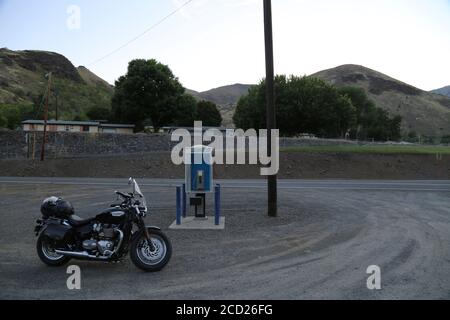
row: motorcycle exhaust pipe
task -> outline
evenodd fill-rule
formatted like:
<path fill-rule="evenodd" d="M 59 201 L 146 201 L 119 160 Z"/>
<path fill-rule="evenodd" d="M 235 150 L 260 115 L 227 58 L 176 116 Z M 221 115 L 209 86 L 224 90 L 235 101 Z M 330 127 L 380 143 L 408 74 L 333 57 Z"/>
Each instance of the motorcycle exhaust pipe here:
<path fill-rule="evenodd" d="M 82 252 L 65 251 L 59 250 L 55 250 L 55 253 L 70 257 L 77 258 L 85 259 L 102 260 L 106 260 L 109 258 L 107 257 L 100 257 L 93 255 L 88 254 L 86 251 Z"/>

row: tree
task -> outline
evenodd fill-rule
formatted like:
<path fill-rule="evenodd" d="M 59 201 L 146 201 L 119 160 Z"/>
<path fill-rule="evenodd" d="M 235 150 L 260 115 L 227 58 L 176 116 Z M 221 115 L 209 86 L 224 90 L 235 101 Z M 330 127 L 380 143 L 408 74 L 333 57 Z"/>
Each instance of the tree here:
<path fill-rule="evenodd" d="M 218 109 L 217 105 L 211 102 L 207 101 L 201 101 L 197 103 L 197 113 L 196 120 L 202 121 L 204 126 L 216 127 L 220 127 L 222 123 L 222 117 Z"/>
<path fill-rule="evenodd" d="M 178 97 L 173 98 L 173 102 L 172 106 L 173 110 L 173 116 L 174 118 L 172 123 L 174 126 L 185 127 L 192 127 L 196 119 L 197 109 L 197 103 L 194 97 L 188 94 L 185 94 Z"/>
<path fill-rule="evenodd" d="M 141 131 L 144 127 L 143 122 L 149 118 L 157 132 L 164 125 L 171 123 L 174 119 L 174 115 L 172 103 L 179 97 L 184 94 L 184 89 L 169 67 L 160 63 L 153 59 L 149 60 L 139 59 L 130 62 L 128 68 L 127 74 L 121 77 L 115 82 L 116 87 L 112 102 L 112 108 L 115 120 L 119 122 L 126 122 L 135 124 L 137 131 Z"/>
<path fill-rule="evenodd" d="M 110 120 L 111 118 L 111 112 L 108 108 L 99 106 L 95 107 L 94 107 L 89 110 L 86 115 L 91 120 Z"/>
<path fill-rule="evenodd" d="M 1 114 L 0 115 L 0 128 L 7 128 L 8 122 L 7 118 Z"/>
<path fill-rule="evenodd" d="M 445 135 L 441 137 L 441 139 L 440 143 L 443 144 L 450 144 L 450 135 Z"/>
<path fill-rule="evenodd" d="M 347 97 L 340 95 L 334 87 L 317 78 L 291 76 L 287 77 L 282 75 L 275 78 L 275 91 L 277 111 L 277 121 L 281 135 L 292 136 L 302 133 L 310 133 L 326 137 L 343 137 L 348 129 L 355 125 L 355 110 L 351 102 Z M 233 119 L 236 125 L 244 129 L 252 128 L 259 129 L 266 127 L 265 104 L 265 81 L 263 80 L 260 84 L 251 88 L 248 94 L 240 99 Z"/>
<path fill-rule="evenodd" d="M 396 116 L 394 116 L 390 121 L 390 140 L 396 141 L 400 141 L 401 139 L 401 131 L 402 117 L 398 115 Z"/>
<path fill-rule="evenodd" d="M 235 112 L 233 116 L 233 120 L 236 127 L 241 128 L 246 130 L 252 128 L 257 130 L 265 127 L 266 121 L 265 113 L 265 109 L 263 105 L 265 102 L 265 91 L 261 87 L 262 85 L 266 86 L 264 81 L 257 86 L 250 87 L 248 94 L 241 97 L 238 102 Z"/>
<path fill-rule="evenodd" d="M 6 104 L 8 105 L 0 105 L 0 116 L 5 120 L 2 120 L 4 126 L 12 130 L 14 130 L 20 127 L 22 122 L 27 118 L 33 108 L 31 105 L 12 105 Z"/>
<path fill-rule="evenodd" d="M 356 87 L 343 87 L 338 89 L 339 93 L 349 98 L 356 109 L 356 126 L 352 131 L 352 137 L 359 139 L 372 139 L 384 141 L 388 140 L 392 140 L 396 141 L 401 139 L 401 124 L 402 120 L 401 116 L 390 117 L 388 112 L 380 108 L 376 107 L 373 101 L 369 99 L 364 89 Z"/>

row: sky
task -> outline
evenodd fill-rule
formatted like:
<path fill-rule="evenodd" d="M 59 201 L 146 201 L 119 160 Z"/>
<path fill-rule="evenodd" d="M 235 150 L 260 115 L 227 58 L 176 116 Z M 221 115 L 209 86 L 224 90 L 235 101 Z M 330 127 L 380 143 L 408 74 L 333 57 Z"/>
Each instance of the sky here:
<path fill-rule="evenodd" d="M 185 87 L 199 91 L 235 83 L 257 83 L 265 76 L 263 13 L 262 0 L 194 0 L 151 30 L 130 43 L 136 37 L 184 4 L 186 0 L 0 0 L 0 46 L 15 50 L 33 49 L 58 52 L 70 59 L 75 66 L 83 65 L 110 83 L 126 73 L 128 62 L 136 58 L 155 59 L 169 66 Z M 363 65 L 425 90 L 430 90 L 450 85 L 450 0 L 273 0 L 273 17 L 275 72 L 281 74 L 307 75 L 344 64 L 356 64 Z M 114 53 L 99 61 L 103 56 Z M 129 44 L 117 51 L 125 43 Z"/>

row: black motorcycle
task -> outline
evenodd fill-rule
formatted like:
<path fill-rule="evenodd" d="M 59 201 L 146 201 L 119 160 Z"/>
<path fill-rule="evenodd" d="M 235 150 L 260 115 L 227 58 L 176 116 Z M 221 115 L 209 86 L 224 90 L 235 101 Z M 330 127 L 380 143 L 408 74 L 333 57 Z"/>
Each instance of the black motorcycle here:
<path fill-rule="evenodd" d="M 115 192 L 122 203 L 110 205 L 112 206 L 95 217 L 87 219 L 82 219 L 74 214 L 74 210 L 71 204 L 61 198 L 53 197 L 45 199 L 41 207 L 42 219 L 37 220 L 35 231 L 37 238 L 37 253 L 41 260 L 49 266 L 61 266 L 65 264 L 72 258 L 83 260 L 114 262 L 121 260 L 129 251 L 132 262 L 140 269 L 151 272 L 159 271 L 170 261 L 172 250 L 171 243 L 164 233 L 158 228 L 145 226 L 143 218 L 147 215 L 147 207 L 145 198 L 136 181 L 130 177 L 129 183 L 132 187 L 132 193 Z"/>

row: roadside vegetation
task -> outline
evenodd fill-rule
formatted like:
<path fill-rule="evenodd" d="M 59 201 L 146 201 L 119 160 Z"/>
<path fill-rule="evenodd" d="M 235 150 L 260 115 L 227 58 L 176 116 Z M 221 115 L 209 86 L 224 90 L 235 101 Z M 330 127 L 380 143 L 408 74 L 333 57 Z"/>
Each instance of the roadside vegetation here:
<path fill-rule="evenodd" d="M 135 125 L 137 131 L 142 131 L 146 125 L 152 125 L 157 132 L 162 126 L 193 126 L 194 120 L 202 120 L 205 126 L 221 126 L 222 118 L 215 104 L 202 101 L 198 102 L 194 97 L 186 93 L 185 89 L 172 72 L 169 67 L 154 60 L 137 59 L 129 63 L 127 74 L 119 78 L 115 85 L 115 92 L 112 101 L 112 112 L 111 117 L 115 122 L 131 123 Z"/>
<path fill-rule="evenodd" d="M 442 146 L 417 146 L 379 145 L 364 145 L 360 146 L 356 145 L 354 146 L 349 145 L 345 146 L 319 146 L 297 147 L 291 147 L 281 148 L 282 152 L 314 153 L 350 153 L 373 154 L 450 154 L 450 147 Z"/>
<path fill-rule="evenodd" d="M 378 141 L 401 140 L 401 116 L 390 117 L 387 111 L 377 107 L 367 96 L 363 89 L 353 87 L 337 88 L 317 78 L 278 75 L 275 79 L 275 90 L 277 109 L 277 125 L 280 130 L 280 134 L 284 136 L 294 136 L 304 133 L 313 134 L 319 137 L 330 138 L 346 137 L 360 140 L 373 139 Z M 251 88 L 248 94 L 239 100 L 233 120 L 237 127 L 247 129 L 251 128 L 260 129 L 266 127 L 266 103 L 265 82 L 263 79 L 260 84 Z"/>

